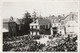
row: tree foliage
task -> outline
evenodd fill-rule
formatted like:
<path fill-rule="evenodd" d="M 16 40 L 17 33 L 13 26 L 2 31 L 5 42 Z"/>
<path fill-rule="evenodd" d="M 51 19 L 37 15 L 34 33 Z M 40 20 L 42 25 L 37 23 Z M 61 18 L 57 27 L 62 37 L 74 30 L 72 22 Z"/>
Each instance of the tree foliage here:
<path fill-rule="evenodd" d="M 32 21 L 31 16 L 29 12 L 27 12 L 24 14 L 23 23 L 23 32 L 25 33 L 29 33 L 30 27 L 29 25 Z"/>

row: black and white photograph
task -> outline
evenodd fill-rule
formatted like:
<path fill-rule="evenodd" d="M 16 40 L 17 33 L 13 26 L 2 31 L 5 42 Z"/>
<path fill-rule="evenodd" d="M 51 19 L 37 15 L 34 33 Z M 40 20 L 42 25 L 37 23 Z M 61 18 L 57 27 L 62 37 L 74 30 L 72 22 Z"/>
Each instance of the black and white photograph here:
<path fill-rule="evenodd" d="M 78 19 L 79 15 L 77 14 L 79 14 L 78 9 L 79 11 L 78 1 L 64 1 L 60 0 L 62 1 L 48 0 L 27 0 L 23 2 L 24 1 L 5 1 L 3 2 L 2 11 L 2 17 L 3 21 L 2 25 L 3 23 L 2 31 L 3 35 L 2 36 L 2 51 L 5 52 L 78 52 L 78 34 L 79 30 L 78 23 L 79 25 Z"/>

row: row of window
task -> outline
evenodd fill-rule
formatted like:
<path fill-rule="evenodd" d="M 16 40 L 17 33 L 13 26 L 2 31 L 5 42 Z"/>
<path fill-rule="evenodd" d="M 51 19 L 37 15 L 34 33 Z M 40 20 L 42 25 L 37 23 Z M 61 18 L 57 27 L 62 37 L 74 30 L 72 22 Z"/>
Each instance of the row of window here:
<path fill-rule="evenodd" d="M 49 29 L 50 27 L 50 25 L 42 25 L 41 24 L 40 29 Z"/>
<path fill-rule="evenodd" d="M 50 28 L 50 25 L 40 25 L 40 29 L 46 29 Z M 33 28 L 38 29 L 39 29 L 39 26 L 31 26 L 31 29 L 35 29 Z"/>
<path fill-rule="evenodd" d="M 56 24 L 55 22 L 54 26 L 60 25 L 61 24 Z"/>
<path fill-rule="evenodd" d="M 34 29 L 38 29 L 38 26 L 31 26 L 31 29 L 36 28 Z"/>
<path fill-rule="evenodd" d="M 33 32 L 32 30 L 31 34 L 34 35 L 39 35 L 39 32 Z"/>

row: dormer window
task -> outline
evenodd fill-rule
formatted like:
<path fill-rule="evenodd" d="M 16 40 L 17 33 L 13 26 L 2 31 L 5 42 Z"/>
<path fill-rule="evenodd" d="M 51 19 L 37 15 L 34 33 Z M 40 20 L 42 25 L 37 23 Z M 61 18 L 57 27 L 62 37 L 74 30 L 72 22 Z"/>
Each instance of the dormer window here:
<path fill-rule="evenodd" d="M 67 26 L 70 27 L 70 25 Z"/>
<path fill-rule="evenodd" d="M 59 23 L 58 25 L 60 25 Z"/>
<path fill-rule="evenodd" d="M 36 27 L 37 29 L 37 26 Z"/>
<path fill-rule="evenodd" d="M 37 21 L 33 22 L 36 23 L 36 22 Z"/>
<path fill-rule="evenodd" d="M 32 28 L 33 30 L 33 25 Z"/>
<path fill-rule="evenodd" d="M 53 22 L 54 24 L 54 19 Z"/>
<path fill-rule="evenodd" d="M 54 25 L 56 25 L 55 23 Z"/>

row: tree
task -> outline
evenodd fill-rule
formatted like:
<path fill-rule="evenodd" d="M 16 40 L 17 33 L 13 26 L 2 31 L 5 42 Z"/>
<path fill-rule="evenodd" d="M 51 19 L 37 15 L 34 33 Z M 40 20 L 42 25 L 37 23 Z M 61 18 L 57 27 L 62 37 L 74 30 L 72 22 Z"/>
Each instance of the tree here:
<path fill-rule="evenodd" d="M 27 12 L 24 14 L 23 23 L 24 23 L 23 26 L 23 32 L 28 34 L 30 29 L 30 26 L 29 25 L 32 21 L 31 17 L 30 19 L 31 16 L 29 12 Z"/>

